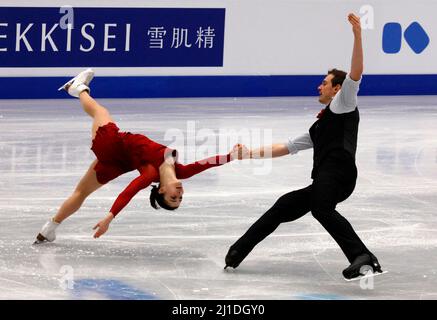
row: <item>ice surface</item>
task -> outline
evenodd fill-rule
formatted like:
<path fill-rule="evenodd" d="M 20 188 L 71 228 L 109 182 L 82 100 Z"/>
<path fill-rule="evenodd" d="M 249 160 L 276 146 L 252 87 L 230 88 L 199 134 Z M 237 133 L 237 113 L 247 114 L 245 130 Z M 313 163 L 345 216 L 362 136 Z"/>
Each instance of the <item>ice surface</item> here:
<path fill-rule="evenodd" d="M 137 173 L 129 173 L 108 184 L 90 196 L 78 212 L 60 226 L 55 243 L 38 246 L 31 245 L 41 227 L 69 195 L 94 158 L 90 148 L 90 119 L 81 109 L 77 100 L 38 101 L 20 100 L 0 101 L 0 299 L 437 299 L 437 101 L 435 96 L 421 97 L 359 97 L 361 117 L 357 158 L 359 176 L 355 193 L 337 208 L 352 224 L 368 247 L 377 255 L 383 268 L 390 272 L 369 283 L 345 282 L 340 272 L 349 264 L 335 242 L 310 214 L 295 222 L 282 225 L 255 249 L 236 270 L 224 271 L 224 257 L 230 245 L 284 193 L 310 184 L 312 150 L 264 162 L 242 162 L 211 169 L 184 182 L 185 192 L 183 204 L 176 212 L 154 211 L 148 203 L 148 189 L 138 194 L 113 222 L 108 233 L 98 240 L 92 238 L 92 228 L 108 211 L 116 197 Z M 224 153 L 231 144 L 239 141 L 256 146 L 261 141 L 284 142 L 307 131 L 321 107 L 314 98 L 270 98 L 226 99 L 209 99 L 99 100 L 107 107 L 122 130 L 145 134 L 158 142 L 169 144 L 173 141 L 182 153 L 181 163 L 202 158 L 201 147 L 222 144 L 217 150 Z M 229 129 L 245 129 L 251 139 L 232 137 Z M 175 139 L 176 133 L 186 141 Z"/>

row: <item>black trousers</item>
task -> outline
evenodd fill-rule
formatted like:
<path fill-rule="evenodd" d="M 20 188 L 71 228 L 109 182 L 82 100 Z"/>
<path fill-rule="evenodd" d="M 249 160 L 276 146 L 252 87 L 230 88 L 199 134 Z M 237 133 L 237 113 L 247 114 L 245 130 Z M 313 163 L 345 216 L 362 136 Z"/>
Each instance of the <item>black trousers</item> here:
<path fill-rule="evenodd" d="M 336 205 L 349 197 L 354 190 L 357 176 L 357 170 L 354 161 L 350 159 L 333 155 L 326 159 L 317 171 L 312 184 L 305 188 L 285 194 L 279 198 L 273 206 L 261 218 L 257 220 L 239 240 L 231 247 L 244 254 L 248 253 L 260 242 L 275 230 L 281 223 L 293 221 L 311 212 L 313 216 L 328 232 L 338 244 L 351 264 L 355 258 L 361 254 L 370 252 L 353 229 L 350 223 L 341 215 L 336 210 Z"/>

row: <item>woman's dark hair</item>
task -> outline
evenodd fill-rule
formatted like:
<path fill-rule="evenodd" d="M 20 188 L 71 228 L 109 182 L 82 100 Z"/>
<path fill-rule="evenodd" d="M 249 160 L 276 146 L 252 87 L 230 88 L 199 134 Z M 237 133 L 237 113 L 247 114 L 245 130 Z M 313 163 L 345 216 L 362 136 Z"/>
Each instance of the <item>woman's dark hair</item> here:
<path fill-rule="evenodd" d="M 335 68 L 328 71 L 328 74 L 332 74 L 334 76 L 331 81 L 332 82 L 332 86 L 334 87 L 339 84 L 342 85 L 346 77 L 347 73 L 344 71 L 343 71 Z"/>
<path fill-rule="evenodd" d="M 167 204 L 164 199 L 164 195 L 159 193 L 158 191 L 160 187 L 160 185 L 156 186 L 157 185 L 152 185 L 152 189 L 150 195 L 150 202 L 151 206 L 155 209 L 159 209 L 159 208 L 160 207 L 167 210 L 174 210 L 178 208 L 176 207 L 172 207 Z M 160 206 L 158 208 L 157 204 Z"/>

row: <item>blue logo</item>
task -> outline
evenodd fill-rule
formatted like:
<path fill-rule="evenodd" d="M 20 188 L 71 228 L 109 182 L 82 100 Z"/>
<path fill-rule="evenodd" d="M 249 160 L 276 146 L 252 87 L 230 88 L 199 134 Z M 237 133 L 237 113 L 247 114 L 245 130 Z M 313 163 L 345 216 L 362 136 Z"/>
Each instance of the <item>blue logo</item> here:
<path fill-rule="evenodd" d="M 430 39 L 428 35 L 421 25 L 417 22 L 413 22 L 405 30 L 403 35 L 406 42 L 413 51 L 418 54 L 422 53 L 427 47 L 429 45 Z M 383 51 L 388 54 L 395 54 L 400 52 L 402 41 L 402 27 L 399 23 L 391 22 L 386 24 L 383 29 L 383 34 L 382 41 Z"/>
<path fill-rule="evenodd" d="M 94 298 L 116 300 L 157 300 L 160 298 L 155 295 L 133 287 L 121 281 L 110 279 L 83 279 L 74 282 L 73 298 L 78 299 L 87 299 L 90 295 Z"/>

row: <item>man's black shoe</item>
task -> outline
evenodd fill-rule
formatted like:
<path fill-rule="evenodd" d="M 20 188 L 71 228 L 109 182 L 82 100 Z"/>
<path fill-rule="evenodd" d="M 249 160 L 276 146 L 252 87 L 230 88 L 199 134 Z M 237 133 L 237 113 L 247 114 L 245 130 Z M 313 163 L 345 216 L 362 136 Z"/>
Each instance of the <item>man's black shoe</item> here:
<path fill-rule="evenodd" d="M 237 268 L 239 265 L 244 259 L 248 254 L 249 253 L 243 254 L 239 251 L 236 250 L 231 247 L 228 252 L 225 258 L 225 265 L 224 269 L 226 269 L 228 267 Z"/>
<path fill-rule="evenodd" d="M 367 272 L 371 270 L 373 274 L 374 273 L 382 273 L 381 267 L 377 259 L 373 254 L 369 254 L 365 253 L 357 257 L 349 267 L 343 270 L 343 274 L 344 278 L 349 280 L 355 278 L 366 275 Z"/>

